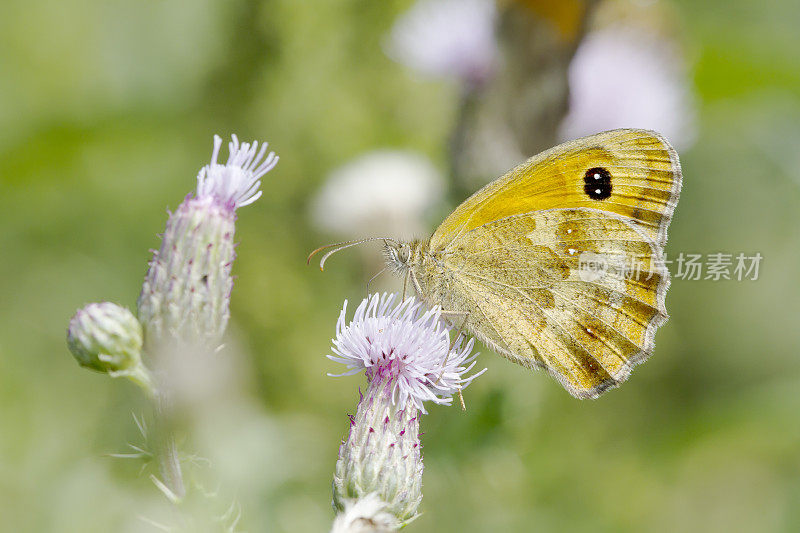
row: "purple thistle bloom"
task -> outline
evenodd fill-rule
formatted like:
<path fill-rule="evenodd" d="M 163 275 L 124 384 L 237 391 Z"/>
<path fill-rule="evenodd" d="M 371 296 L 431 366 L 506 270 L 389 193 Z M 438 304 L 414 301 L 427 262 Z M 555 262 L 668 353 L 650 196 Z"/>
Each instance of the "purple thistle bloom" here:
<path fill-rule="evenodd" d="M 393 404 L 402 410 L 408 403 L 426 414 L 423 402 L 428 401 L 438 404 L 451 404 L 453 394 L 464 388 L 482 372 L 464 377 L 474 367 L 477 354 L 471 354 L 474 343 L 472 339 L 465 344 L 460 340 L 452 347 L 448 328 L 441 323 L 441 309 L 425 310 L 422 304 L 411 297 L 393 307 L 397 294 L 383 294 L 364 299 L 356 310 L 354 319 L 345 325 L 346 301 L 337 323 L 337 334 L 333 342 L 331 360 L 344 364 L 349 369 L 339 376 L 351 375 L 364 370 L 370 384 L 376 380 L 385 383 Z"/>
<path fill-rule="evenodd" d="M 428 310 L 412 298 L 395 305 L 397 294 L 370 296 L 362 301 L 349 325 L 345 323 L 346 302 L 339 316 L 330 359 L 345 365 L 348 370 L 340 375 L 351 375 L 364 370 L 368 381 L 366 393 L 360 396 L 356 415 L 350 417 L 350 429 L 347 439 L 341 444 L 333 484 L 333 504 L 338 514 L 333 531 L 350 531 L 357 523 L 378 523 L 387 531 L 398 529 L 417 517 L 422 497 L 422 462 L 418 411 L 425 413 L 424 401 L 440 404 L 452 404 L 452 395 L 464 388 L 484 371 L 465 376 L 474 367 L 476 354 L 472 354 L 473 341 L 451 345 L 449 329 L 442 324 L 440 308 Z"/>
<path fill-rule="evenodd" d="M 159 488 L 175 503 L 186 495 L 176 442 L 172 433 L 173 411 L 182 376 L 203 367 L 203 356 L 213 353 L 219 346 L 229 318 L 229 303 L 233 282 L 231 271 L 235 255 L 234 233 L 237 208 L 250 204 L 260 197 L 260 179 L 279 161 L 273 152 L 266 154 L 267 144 L 251 143 L 240 144 L 235 134 L 229 144 L 229 158 L 225 165 L 217 163 L 222 139 L 215 135 L 211 162 L 199 171 L 195 195 L 189 193 L 174 213 L 170 213 L 159 251 L 154 251 L 137 304 L 138 320 L 130 311 L 110 303 L 92 304 L 79 311 L 71 320 L 67 339 L 69 348 L 80 365 L 116 377 L 127 377 L 142 387 L 156 405 L 156 455 L 163 480 L 153 479 Z M 143 352 L 148 355 L 148 364 L 155 365 L 153 374 L 142 361 Z M 180 368 L 185 355 L 189 356 L 192 366 Z"/>

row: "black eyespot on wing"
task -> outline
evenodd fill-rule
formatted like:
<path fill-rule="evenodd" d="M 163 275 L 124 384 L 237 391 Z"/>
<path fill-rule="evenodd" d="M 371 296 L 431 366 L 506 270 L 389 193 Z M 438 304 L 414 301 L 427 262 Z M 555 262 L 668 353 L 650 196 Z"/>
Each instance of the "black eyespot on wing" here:
<path fill-rule="evenodd" d="M 584 191 L 589 198 L 596 200 L 603 200 L 609 198 L 612 190 L 611 175 L 607 169 L 602 167 L 595 167 L 587 170 L 584 176 Z"/>

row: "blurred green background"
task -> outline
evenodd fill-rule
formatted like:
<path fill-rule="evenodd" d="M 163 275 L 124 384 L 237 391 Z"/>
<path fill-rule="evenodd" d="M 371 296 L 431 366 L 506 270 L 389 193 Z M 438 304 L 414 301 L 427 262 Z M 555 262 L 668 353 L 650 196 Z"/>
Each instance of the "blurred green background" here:
<path fill-rule="evenodd" d="M 212 133 L 268 140 L 282 161 L 266 178 L 264 198 L 239 213 L 231 330 L 240 352 L 236 400 L 198 431 L 214 444 L 210 471 L 219 478 L 221 512 L 235 499 L 242 512 L 242 531 L 325 531 L 331 524 L 330 485 L 338 447 L 364 377 L 328 378 L 335 366 L 324 358 L 343 299 L 360 300 L 369 275 L 356 254 L 338 256 L 324 274 L 304 264 L 307 252 L 331 239 L 310 229 L 307 204 L 330 170 L 369 150 L 387 147 L 419 150 L 446 170 L 448 137 L 458 110 L 458 87 L 416 77 L 382 53 L 383 38 L 410 1 L 338 0 L 136 0 L 5 0 L 0 25 L 0 529 L 4 531 L 158 531 L 147 520 L 170 521 L 162 499 L 137 463 L 106 457 L 140 438 L 130 415 L 147 409 L 132 385 L 79 369 L 65 347 L 65 327 L 75 309 L 91 301 L 111 300 L 133 309 L 149 258 L 168 215 L 194 186 L 195 173 L 209 158 Z M 698 137 L 693 147 L 682 154 L 684 188 L 670 233 L 669 253 L 760 252 L 764 257 L 759 281 L 674 281 L 666 302 L 672 318 L 659 333 L 656 354 L 622 387 L 595 401 L 576 401 L 544 375 L 527 372 L 484 350 L 479 363 L 490 368 L 466 393 L 468 411 L 435 406 L 423 420 L 425 455 L 423 515 L 408 531 L 800 531 L 800 284 L 798 278 L 800 227 L 800 4 L 793 0 L 678 2 L 674 3 L 698 101 Z"/>

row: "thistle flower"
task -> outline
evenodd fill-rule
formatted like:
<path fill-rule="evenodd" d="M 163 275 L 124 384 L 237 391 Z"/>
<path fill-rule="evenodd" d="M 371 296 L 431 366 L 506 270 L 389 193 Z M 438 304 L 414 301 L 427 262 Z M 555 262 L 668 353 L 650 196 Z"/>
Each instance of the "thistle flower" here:
<path fill-rule="evenodd" d="M 387 54 L 393 59 L 427 76 L 455 78 L 469 85 L 480 85 L 490 76 L 494 65 L 497 47 L 494 29 L 496 8 L 494 0 L 419 0 L 409 11 L 399 18 L 392 29 L 386 48 Z"/>
<path fill-rule="evenodd" d="M 203 365 L 203 357 L 217 348 L 228 322 L 230 293 L 232 289 L 231 267 L 235 257 L 233 240 L 236 210 L 253 202 L 261 196 L 260 179 L 275 166 L 279 158 L 272 152 L 266 153 L 267 143 L 240 143 L 234 134 L 229 145 L 229 156 L 225 165 L 218 162 L 222 139 L 215 135 L 211 161 L 198 172 L 196 193 L 187 196 L 175 212 L 170 214 L 160 249 L 154 252 L 138 301 L 138 320 L 128 311 L 113 304 L 91 304 L 73 316 L 68 333 L 68 345 L 81 365 L 116 376 L 126 376 L 141 385 L 153 400 L 155 415 L 154 447 L 162 479 L 153 478 L 154 483 L 173 503 L 179 503 L 186 494 L 176 440 L 174 436 L 176 393 L 179 401 L 181 389 L 174 385 L 181 381 L 175 369 L 191 355 L 194 365 Z M 143 349 L 149 355 L 158 376 L 157 388 L 141 358 Z"/>
<path fill-rule="evenodd" d="M 311 208 L 311 216 L 315 225 L 322 230 L 338 234 L 343 237 L 414 234 L 424 230 L 423 219 L 441 199 L 444 189 L 443 178 L 431 162 L 424 157 L 412 152 L 388 150 L 379 150 L 364 155 L 332 172 L 313 202 Z"/>
<path fill-rule="evenodd" d="M 127 377 L 150 392 L 151 384 L 149 373 L 142 363 L 141 355 L 143 342 L 142 335 L 142 328 L 139 322 L 129 310 L 110 302 L 91 303 L 77 311 L 70 321 L 67 333 L 68 347 L 79 364 L 84 367 L 116 377 Z"/>
<path fill-rule="evenodd" d="M 343 364 L 349 369 L 339 376 L 352 375 L 364 370 L 370 384 L 377 383 L 388 386 L 391 402 L 399 411 L 409 407 L 427 414 L 424 401 L 448 405 L 452 403 L 452 395 L 467 386 L 477 375 L 463 377 L 474 367 L 477 354 L 471 355 L 474 339 L 463 345 L 451 346 L 449 331 L 441 322 L 441 309 L 425 310 L 422 303 L 410 297 L 393 307 L 397 294 L 383 294 L 364 299 L 356 310 L 353 320 L 345 325 L 346 302 L 340 314 L 332 350 L 337 355 L 328 355 L 329 359 Z"/>
<path fill-rule="evenodd" d="M 237 208 L 251 204 L 261 196 L 260 179 L 275 166 L 279 158 L 272 152 L 266 154 L 267 143 L 260 146 L 258 142 L 240 144 L 235 134 L 229 144 L 229 156 L 226 165 L 217 162 L 222 141 L 219 136 L 214 136 L 214 145 L 210 164 L 202 168 L 197 177 L 197 188 L 194 195 L 189 194 L 175 212 L 170 214 L 160 249 L 154 252 L 138 302 L 138 312 L 148 345 L 167 340 L 213 345 L 219 342 L 228 322 L 230 293 L 233 285 L 231 269 L 235 257 L 233 241 Z"/>
<path fill-rule="evenodd" d="M 379 524 L 386 530 L 396 529 L 416 518 L 422 497 L 421 482 L 423 467 L 419 438 L 419 415 L 426 412 L 424 402 L 451 405 L 453 395 L 469 385 L 483 371 L 466 376 L 474 367 L 477 354 L 472 354 L 474 341 L 450 343 L 450 330 L 441 323 L 441 309 L 426 310 L 412 298 L 395 305 L 397 294 L 368 297 L 360 303 L 350 324 L 345 323 L 347 301 L 339 316 L 330 359 L 345 365 L 348 370 L 341 375 L 351 375 L 364 370 L 368 381 L 366 393 L 361 396 L 347 439 L 341 444 L 333 484 L 333 504 L 338 514 L 335 530 L 353 531 L 359 523 Z"/>
<path fill-rule="evenodd" d="M 279 158 L 272 152 L 266 153 L 267 143 L 240 143 L 233 134 L 226 165 L 218 162 L 222 139 L 215 135 L 211 161 L 198 172 L 196 193 L 187 196 L 175 212 L 169 216 L 160 249 L 154 252 L 138 301 L 138 315 L 145 332 L 145 348 L 154 359 L 159 377 L 159 394 L 157 409 L 159 466 L 163 479 L 160 486 L 169 498 L 179 502 L 185 494 L 182 472 L 172 426 L 172 417 L 178 376 L 174 375 L 175 362 L 186 360 L 175 355 L 188 353 L 200 355 L 218 347 L 229 320 L 229 304 L 233 283 L 231 271 L 235 256 L 233 239 L 237 209 L 252 203 L 261 196 L 260 179 L 275 166 Z M 203 357 L 197 357 L 197 365 Z"/>

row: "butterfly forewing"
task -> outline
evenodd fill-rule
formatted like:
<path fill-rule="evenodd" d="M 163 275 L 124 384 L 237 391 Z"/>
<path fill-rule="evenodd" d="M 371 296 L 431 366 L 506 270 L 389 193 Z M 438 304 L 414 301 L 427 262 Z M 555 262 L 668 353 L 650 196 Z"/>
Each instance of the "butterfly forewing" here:
<path fill-rule="evenodd" d="M 666 241 L 667 228 L 678 200 L 681 184 L 681 173 L 677 155 L 661 134 L 645 130 L 626 129 L 610 131 L 564 143 L 533 157 L 477 192 L 457 208 L 437 229 L 430 241 L 432 251 L 444 249 L 450 241 L 470 230 L 513 215 L 554 208 L 587 207 L 615 213 L 637 224 L 652 241 L 662 247 Z"/>

